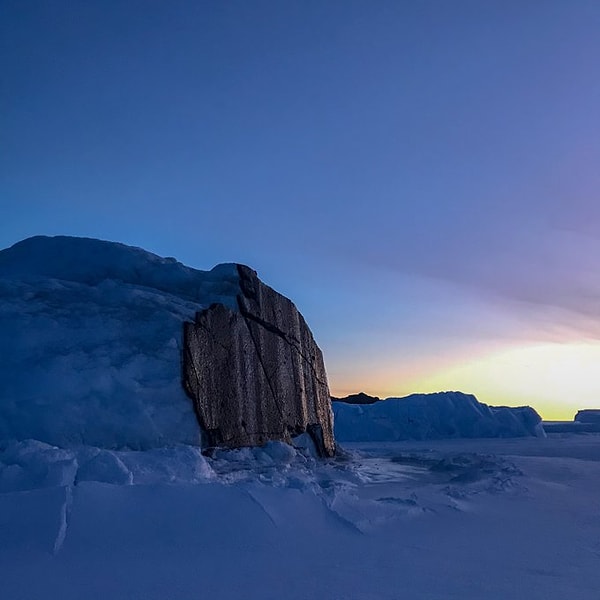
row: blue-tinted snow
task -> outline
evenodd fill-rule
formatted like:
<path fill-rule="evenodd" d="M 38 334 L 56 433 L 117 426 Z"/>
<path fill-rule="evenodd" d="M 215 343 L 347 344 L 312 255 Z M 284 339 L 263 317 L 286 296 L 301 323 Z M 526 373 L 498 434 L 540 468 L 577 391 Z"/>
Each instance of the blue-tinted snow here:
<path fill-rule="evenodd" d="M 319 461 L 280 443 L 262 449 L 221 451 L 208 459 L 189 446 L 141 451 L 115 451 L 87 447 L 62 450 L 35 442 L 16 442 L 0 447 L 0 470 L 4 487 L 0 492 L 0 570 L 2 598 L 28 600 L 40 598 L 132 600 L 195 600 L 205 596 L 227 600 L 301 600 L 324 597 L 346 600 L 481 600 L 565 600 L 597 600 L 600 523 L 596 517 L 600 476 L 600 436 L 570 436 L 541 438 L 448 440 L 349 445 L 335 460 Z"/>
<path fill-rule="evenodd" d="M 47 278 L 94 286 L 107 280 L 160 291 L 182 298 L 202 303 L 221 301 L 228 305 L 238 292 L 238 278 L 236 265 L 231 263 L 218 265 L 209 271 L 202 271 L 187 267 L 173 258 L 163 258 L 140 248 L 96 239 L 65 236 L 36 236 L 19 242 L 7 249 L 0 251 L 0 277 L 23 279 Z"/>
<path fill-rule="evenodd" d="M 90 239 L 61 237 L 27 239 L 0 253 L 0 439 L 33 439 L 60 446 L 83 444 L 112 448 L 118 447 L 145 448 L 181 443 L 199 443 L 199 431 L 191 403 L 181 387 L 181 366 L 182 322 L 194 318 L 195 312 L 215 301 L 234 306 L 239 284 L 234 264 L 221 265 L 207 272 L 190 269 L 172 259 L 164 259 L 137 248 Z"/>
<path fill-rule="evenodd" d="M 492 407 L 477 401 L 474 396 L 457 392 L 442 392 L 433 394 L 416 394 L 403 398 L 393 398 L 367 405 L 359 405 L 333 402 L 335 435 L 339 442 L 361 442 L 456 438 L 544 436 L 541 419 L 535 410 L 529 407 Z"/>

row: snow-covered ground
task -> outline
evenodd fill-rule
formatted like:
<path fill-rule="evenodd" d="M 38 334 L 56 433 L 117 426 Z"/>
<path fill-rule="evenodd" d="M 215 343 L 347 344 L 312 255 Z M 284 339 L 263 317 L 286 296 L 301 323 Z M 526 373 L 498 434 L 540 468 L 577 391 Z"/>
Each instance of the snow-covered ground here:
<path fill-rule="evenodd" d="M 597 600 L 600 586 L 600 435 L 551 435 L 547 438 L 486 439 L 347 444 L 337 458 L 321 462 L 277 442 L 261 449 L 218 452 L 209 459 L 190 446 L 117 452 L 83 447 L 63 451 L 35 442 L 5 442 L 0 460 L 0 577 L 3 599 L 237 599 L 455 599 L 560 599 Z"/>

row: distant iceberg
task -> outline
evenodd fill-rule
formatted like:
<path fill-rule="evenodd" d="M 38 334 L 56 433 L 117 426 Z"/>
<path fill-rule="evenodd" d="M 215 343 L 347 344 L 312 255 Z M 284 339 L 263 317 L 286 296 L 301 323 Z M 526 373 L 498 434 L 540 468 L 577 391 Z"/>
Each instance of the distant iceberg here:
<path fill-rule="evenodd" d="M 545 433 L 538 413 L 531 407 L 494 407 L 481 403 L 472 395 L 456 392 L 441 392 L 430 394 L 415 394 L 402 398 L 392 398 L 370 404 L 350 404 L 342 402 L 333 402 L 335 435 L 339 442 L 391 441 L 455 438 L 515 437 L 532 436 L 545 437 Z"/>
<path fill-rule="evenodd" d="M 578 411 L 574 418 L 574 421 L 580 423 L 587 423 L 600 424 L 600 409 L 583 409 Z"/>

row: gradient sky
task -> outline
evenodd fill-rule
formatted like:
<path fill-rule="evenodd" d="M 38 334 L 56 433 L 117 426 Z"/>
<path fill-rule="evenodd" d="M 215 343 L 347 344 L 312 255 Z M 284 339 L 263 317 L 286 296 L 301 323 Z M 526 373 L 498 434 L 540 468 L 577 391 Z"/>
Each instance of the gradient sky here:
<path fill-rule="evenodd" d="M 533 405 L 547 418 L 571 418 L 577 408 L 600 406 L 600 3 L 595 0 L 484 1 L 352 0 L 303 1 L 2 0 L 0 8 L 0 248 L 37 233 L 90 236 L 137 245 L 203 270 L 228 260 L 252 265 L 266 282 L 296 301 L 324 351 L 332 392 L 339 395 L 361 390 L 384 396 L 449 389 L 475 393 L 484 403 Z"/>

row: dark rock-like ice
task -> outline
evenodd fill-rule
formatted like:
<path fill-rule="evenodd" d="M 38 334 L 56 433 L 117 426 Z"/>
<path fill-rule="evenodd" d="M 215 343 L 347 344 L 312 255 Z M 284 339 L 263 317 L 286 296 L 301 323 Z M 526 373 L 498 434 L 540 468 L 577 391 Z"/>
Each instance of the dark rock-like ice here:
<path fill-rule="evenodd" d="M 253 270 L 239 265 L 240 288 L 237 311 L 218 303 L 197 314 L 195 323 L 186 323 L 184 341 L 184 379 L 186 387 L 193 400 L 209 446 L 239 447 L 260 445 L 269 440 L 293 441 L 291 437 L 309 432 L 320 455 L 333 456 L 335 449 L 329 391 L 322 354 L 302 316 L 291 301 L 261 282 Z"/>
<path fill-rule="evenodd" d="M 358 392 L 360 393 L 353 394 L 343 397 L 333 397 L 330 399 L 334 402 L 343 402 L 349 404 L 373 404 L 382 400 L 376 396 L 371 396 L 363 392 Z"/>

